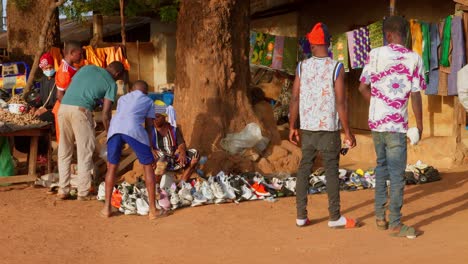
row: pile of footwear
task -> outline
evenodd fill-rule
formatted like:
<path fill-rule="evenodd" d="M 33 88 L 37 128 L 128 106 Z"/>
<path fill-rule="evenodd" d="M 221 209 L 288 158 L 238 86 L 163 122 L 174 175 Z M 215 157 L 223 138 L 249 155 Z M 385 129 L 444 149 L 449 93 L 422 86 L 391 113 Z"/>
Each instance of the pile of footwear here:
<path fill-rule="evenodd" d="M 422 184 L 441 180 L 441 178 L 438 170 L 433 167 L 426 164 L 419 160 L 414 164 L 407 165 L 405 172 L 405 178 L 406 184 Z"/>
<path fill-rule="evenodd" d="M 156 206 L 158 209 L 173 210 L 183 207 L 194 207 L 209 204 L 217 204 L 229 202 L 233 202 L 238 203 L 242 201 L 258 200 L 275 201 L 275 197 L 295 196 L 296 178 L 288 175 L 284 176 L 280 179 L 275 177 L 267 179 L 258 173 L 247 173 L 240 175 L 225 174 L 223 171 L 214 176 L 208 177 L 206 180 L 202 178 L 188 182 L 172 183 L 169 187 L 163 188 L 157 188 L 157 197 Z M 115 187 L 112 196 L 111 204 L 125 214 L 136 214 L 143 215 L 148 214 L 149 209 L 148 204 L 148 194 L 144 183 L 141 179 L 134 184 L 130 184 L 125 181 Z M 105 200 L 104 182 L 99 186 L 97 199 L 102 201 Z"/>
<path fill-rule="evenodd" d="M 360 169 L 354 171 L 350 171 L 343 169 L 339 169 L 339 174 L 340 190 L 348 191 L 352 191 L 366 189 L 375 188 L 375 177 L 374 170 L 370 169 L 365 171 Z M 319 168 L 313 173 L 309 177 L 309 194 L 326 193 L 326 179 L 325 172 L 324 168 Z"/>

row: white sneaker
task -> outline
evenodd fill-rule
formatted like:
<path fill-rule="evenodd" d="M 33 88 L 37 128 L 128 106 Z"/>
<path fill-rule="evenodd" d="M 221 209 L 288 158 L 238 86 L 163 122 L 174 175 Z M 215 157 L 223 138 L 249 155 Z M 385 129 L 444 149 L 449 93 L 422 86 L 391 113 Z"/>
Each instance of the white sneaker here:
<path fill-rule="evenodd" d="M 181 199 L 189 201 L 193 201 L 193 198 L 191 194 L 191 190 L 192 188 L 190 184 L 188 183 L 182 182 L 182 184 L 181 188 L 178 193 L 180 198 Z"/>
<path fill-rule="evenodd" d="M 193 207 L 202 205 L 206 203 L 207 201 L 207 200 L 203 195 L 201 192 L 195 192 L 193 195 L 194 200 L 193 201 L 191 206 Z"/>
<path fill-rule="evenodd" d="M 105 201 L 105 182 L 101 182 L 101 183 L 98 188 L 97 200 L 101 201 Z"/>
<path fill-rule="evenodd" d="M 208 181 L 213 194 L 217 200 L 223 200 L 227 197 L 221 185 L 217 182 L 215 182 L 213 177 L 210 177 Z"/>
<path fill-rule="evenodd" d="M 246 200 L 257 200 L 257 196 L 253 193 L 251 189 L 245 185 L 242 185 L 242 198 Z"/>
<path fill-rule="evenodd" d="M 137 198 L 136 202 L 137 214 L 140 215 L 148 215 L 149 211 L 149 206 L 148 204 L 145 200 L 141 198 Z"/>
<path fill-rule="evenodd" d="M 227 199 L 234 200 L 236 199 L 235 191 L 229 183 L 229 178 L 222 172 L 221 172 L 215 177 L 218 177 L 218 181 L 222 188 L 225 194 Z"/>
<path fill-rule="evenodd" d="M 205 198 L 209 201 L 211 201 L 215 199 L 215 197 L 212 191 L 208 182 L 204 181 L 201 185 L 201 192 Z"/>
<path fill-rule="evenodd" d="M 285 187 L 291 191 L 295 194 L 296 192 L 296 178 L 294 177 L 290 177 L 288 178 L 284 181 L 285 185 Z"/>
<path fill-rule="evenodd" d="M 281 180 L 277 178 L 273 178 L 272 180 L 272 184 L 271 184 L 273 188 L 277 190 L 281 190 L 284 184 L 285 183 Z"/>

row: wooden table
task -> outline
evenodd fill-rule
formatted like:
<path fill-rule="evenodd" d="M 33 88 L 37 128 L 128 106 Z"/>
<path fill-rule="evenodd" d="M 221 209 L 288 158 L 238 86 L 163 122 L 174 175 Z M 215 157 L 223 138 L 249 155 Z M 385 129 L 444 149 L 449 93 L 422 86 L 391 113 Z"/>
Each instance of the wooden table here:
<path fill-rule="evenodd" d="M 20 130 L 12 132 L 4 133 L 0 133 L 0 136 L 26 136 L 31 137 L 30 149 L 28 157 L 28 175 L 18 175 L 7 177 L 0 177 L 0 184 L 9 183 L 14 183 L 31 182 L 36 180 L 37 178 L 36 168 L 37 162 L 38 145 L 39 137 L 46 136 L 49 142 L 48 146 L 47 161 L 48 159 L 47 169 L 47 173 L 52 173 L 52 150 L 50 142 L 51 142 L 51 133 L 50 128 L 52 126 L 48 125 L 43 127 L 39 128 Z"/>

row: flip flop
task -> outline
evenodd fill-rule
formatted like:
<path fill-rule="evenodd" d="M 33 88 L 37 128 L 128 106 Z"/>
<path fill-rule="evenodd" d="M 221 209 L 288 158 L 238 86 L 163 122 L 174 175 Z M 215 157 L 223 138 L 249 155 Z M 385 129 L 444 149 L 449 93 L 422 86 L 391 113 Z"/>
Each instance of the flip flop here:
<path fill-rule="evenodd" d="M 358 223 L 357 220 L 345 217 L 346 221 L 346 223 L 345 225 L 333 226 L 329 228 L 336 229 L 349 229 L 356 228 L 360 227 L 359 221 Z"/>

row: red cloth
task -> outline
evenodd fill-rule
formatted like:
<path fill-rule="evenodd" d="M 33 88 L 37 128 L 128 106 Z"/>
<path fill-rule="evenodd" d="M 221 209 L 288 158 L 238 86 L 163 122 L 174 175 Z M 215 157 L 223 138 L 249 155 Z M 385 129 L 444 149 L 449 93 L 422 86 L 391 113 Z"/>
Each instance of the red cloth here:
<path fill-rule="evenodd" d="M 39 62 L 39 67 L 42 69 L 50 65 L 54 66 L 54 60 L 51 54 L 47 52 L 42 55 Z"/>
<path fill-rule="evenodd" d="M 327 26 L 325 24 L 318 22 L 306 36 L 310 44 L 317 45 L 328 45 L 330 41 L 330 34 L 329 34 Z"/>

